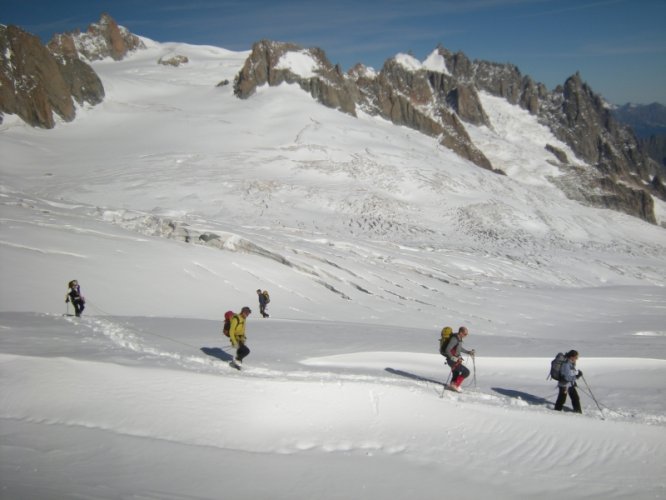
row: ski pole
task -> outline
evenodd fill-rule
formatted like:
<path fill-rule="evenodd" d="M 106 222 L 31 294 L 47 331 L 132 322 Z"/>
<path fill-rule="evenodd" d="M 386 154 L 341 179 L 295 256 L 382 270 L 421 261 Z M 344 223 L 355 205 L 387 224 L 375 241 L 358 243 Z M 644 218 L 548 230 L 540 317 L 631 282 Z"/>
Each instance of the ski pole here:
<path fill-rule="evenodd" d="M 597 406 L 600 412 L 603 414 L 603 411 L 599 403 L 592 392 L 592 391 L 584 376 L 580 375 L 583 380 L 589 392 L 590 397 L 591 397 Z"/>
<path fill-rule="evenodd" d="M 476 373 L 475 361 L 475 357 L 476 356 L 472 355 L 473 365 L 473 375 L 474 387 L 476 390 L 477 386 Z"/>
<path fill-rule="evenodd" d="M 452 372 L 450 372 L 448 377 L 443 385 L 442 392 L 440 396 L 440 399 L 443 398 L 446 388 L 452 375 Z"/>
<path fill-rule="evenodd" d="M 586 391 L 582 391 L 584 392 L 588 395 L 594 400 L 598 407 L 602 407 L 609 411 L 614 413 L 620 416 L 623 416 L 623 414 L 611 408 L 610 408 L 602 403 L 598 402 L 592 393 L 591 389 L 589 385 L 583 376 L 583 379 L 589 391 L 589 393 Z"/>

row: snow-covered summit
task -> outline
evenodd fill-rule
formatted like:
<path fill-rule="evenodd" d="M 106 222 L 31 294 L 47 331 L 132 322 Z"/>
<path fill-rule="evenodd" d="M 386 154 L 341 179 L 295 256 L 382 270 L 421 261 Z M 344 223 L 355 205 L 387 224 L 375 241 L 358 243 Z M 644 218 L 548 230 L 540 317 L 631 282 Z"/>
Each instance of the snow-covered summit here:
<path fill-rule="evenodd" d="M 399 53 L 394 58 L 395 61 L 409 71 L 418 71 L 423 69 L 448 75 L 452 75 L 451 74 L 446 65 L 446 61 L 444 57 L 440 52 L 439 49 L 435 49 L 424 61 L 420 61 L 410 54 Z"/>

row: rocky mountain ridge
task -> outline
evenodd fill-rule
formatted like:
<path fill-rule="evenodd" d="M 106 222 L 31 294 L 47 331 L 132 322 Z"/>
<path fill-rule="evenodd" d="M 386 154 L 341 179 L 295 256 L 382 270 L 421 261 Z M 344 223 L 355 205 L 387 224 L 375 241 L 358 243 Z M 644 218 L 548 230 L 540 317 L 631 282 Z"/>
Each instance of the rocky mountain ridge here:
<path fill-rule="evenodd" d="M 339 66 L 333 65 L 320 48 L 304 48 L 294 44 L 263 40 L 254 44 L 250 54 L 234 81 L 234 94 L 241 99 L 251 98 L 257 87 L 264 85 L 296 84 L 320 103 L 354 116 L 361 112 L 381 117 L 395 124 L 408 127 L 435 138 L 443 145 L 478 166 L 502 174 L 473 142 L 464 124 L 492 127 L 482 105 L 480 93 L 501 97 L 533 114 L 590 167 L 575 166 L 564 153 L 551 144 L 545 147 L 553 156 L 552 162 L 565 174 L 552 180 L 571 198 L 583 203 L 619 210 L 655 223 L 653 196 L 666 200 L 663 168 L 648 155 L 631 130 L 621 125 L 613 116 L 609 106 L 576 74 L 551 92 L 543 85 L 522 74 L 515 65 L 470 60 L 461 52 L 453 53 L 439 45 L 423 64 L 405 53 L 387 60 L 379 73 L 359 64 L 344 74 Z M 55 124 L 53 113 L 68 121 L 75 118 L 74 103 L 96 105 L 104 98 L 104 90 L 101 82 L 88 62 L 108 57 L 120 61 L 127 53 L 143 48 L 143 42 L 104 13 L 98 23 L 91 24 L 87 31 L 57 35 L 44 47 L 37 38 L 15 27 L 0 26 L 0 42 L 2 69 L 0 76 L 0 113 L 16 114 L 31 125 L 52 128 Z M 294 72 L 294 65 L 284 62 L 296 58 L 309 70 Z"/>
<path fill-rule="evenodd" d="M 248 99 L 259 86 L 266 84 L 274 86 L 284 82 L 297 84 L 322 104 L 355 115 L 358 109 L 438 138 L 440 143 L 479 166 L 500 173 L 471 141 L 463 123 L 491 126 L 479 98 L 479 92 L 485 92 L 505 99 L 537 116 L 540 122 L 549 127 L 557 138 L 568 144 L 577 156 L 594 168 L 584 171 L 572 165 L 565 156 L 551 146 L 547 149 L 553 153 L 553 160 L 566 175 L 555 181 L 568 196 L 581 202 L 622 211 L 655 223 L 653 195 L 664 199 L 664 171 L 649 157 L 632 132 L 614 119 L 607 104 L 576 74 L 550 93 L 543 84 L 535 82 L 512 65 L 469 60 L 463 53 L 453 53 L 439 45 L 424 64 L 404 55 L 387 60 L 379 74 L 358 64 L 346 74 L 330 63 L 321 49 L 305 49 L 295 45 L 263 40 L 256 44 L 234 83 L 234 92 L 239 98 Z M 295 55 L 312 59 L 311 70 L 306 76 L 294 73 L 283 61 Z"/>
<path fill-rule="evenodd" d="M 81 106 L 88 104 L 93 106 L 102 102 L 105 94 L 103 84 L 88 62 L 109 57 L 119 61 L 129 52 L 144 47 L 143 42 L 125 28 L 120 26 L 107 14 L 103 14 L 98 23 L 91 24 L 85 33 L 79 32 L 56 34 L 46 46 L 35 36 L 15 26 L 0 26 L 0 124 L 4 113 L 15 114 L 30 125 L 49 129 L 55 126 L 55 114 L 65 121 L 72 121 L 76 115 L 74 101 Z"/>

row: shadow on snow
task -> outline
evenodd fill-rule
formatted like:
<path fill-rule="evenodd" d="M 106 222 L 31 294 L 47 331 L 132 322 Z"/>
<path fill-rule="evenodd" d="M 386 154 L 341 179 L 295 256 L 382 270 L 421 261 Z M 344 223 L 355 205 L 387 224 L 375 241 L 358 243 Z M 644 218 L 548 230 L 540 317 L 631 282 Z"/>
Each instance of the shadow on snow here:
<path fill-rule="evenodd" d="M 549 405 L 554 403 L 544 398 L 520 391 L 495 387 L 493 387 L 492 390 L 502 395 L 509 397 L 518 399 L 526 402 L 531 405 Z"/>
<path fill-rule="evenodd" d="M 218 347 L 211 348 L 209 347 L 202 347 L 201 350 L 204 354 L 214 357 L 223 361 L 230 362 L 233 358 L 233 356 L 222 349 Z"/>
<path fill-rule="evenodd" d="M 397 375 L 419 381 L 428 382 L 439 385 L 445 385 L 444 382 L 428 378 L 415 374 L 408 372 L 391 368 L 385 368 L 385 372 L 386 371 L 392 374 Z"/>

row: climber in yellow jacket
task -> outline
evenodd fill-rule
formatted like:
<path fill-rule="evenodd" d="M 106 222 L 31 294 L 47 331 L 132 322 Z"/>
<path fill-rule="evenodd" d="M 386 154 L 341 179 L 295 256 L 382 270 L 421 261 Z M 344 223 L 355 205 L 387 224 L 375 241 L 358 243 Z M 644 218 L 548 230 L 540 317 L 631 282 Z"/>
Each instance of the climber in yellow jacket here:
<path fill-rule="evenodd" d="M 240 370 L 243 359 L 250 353 L 250 350 L 246 344 L 245 325 L 246 319 L 251 313 L 251 309 L 246 306 L 241 309 L 240 313 L 233 316 L 230 323 L 229 336 L 232 346 L 236 348 L 236 356 L 229 364 L 234 368 Z"/>

